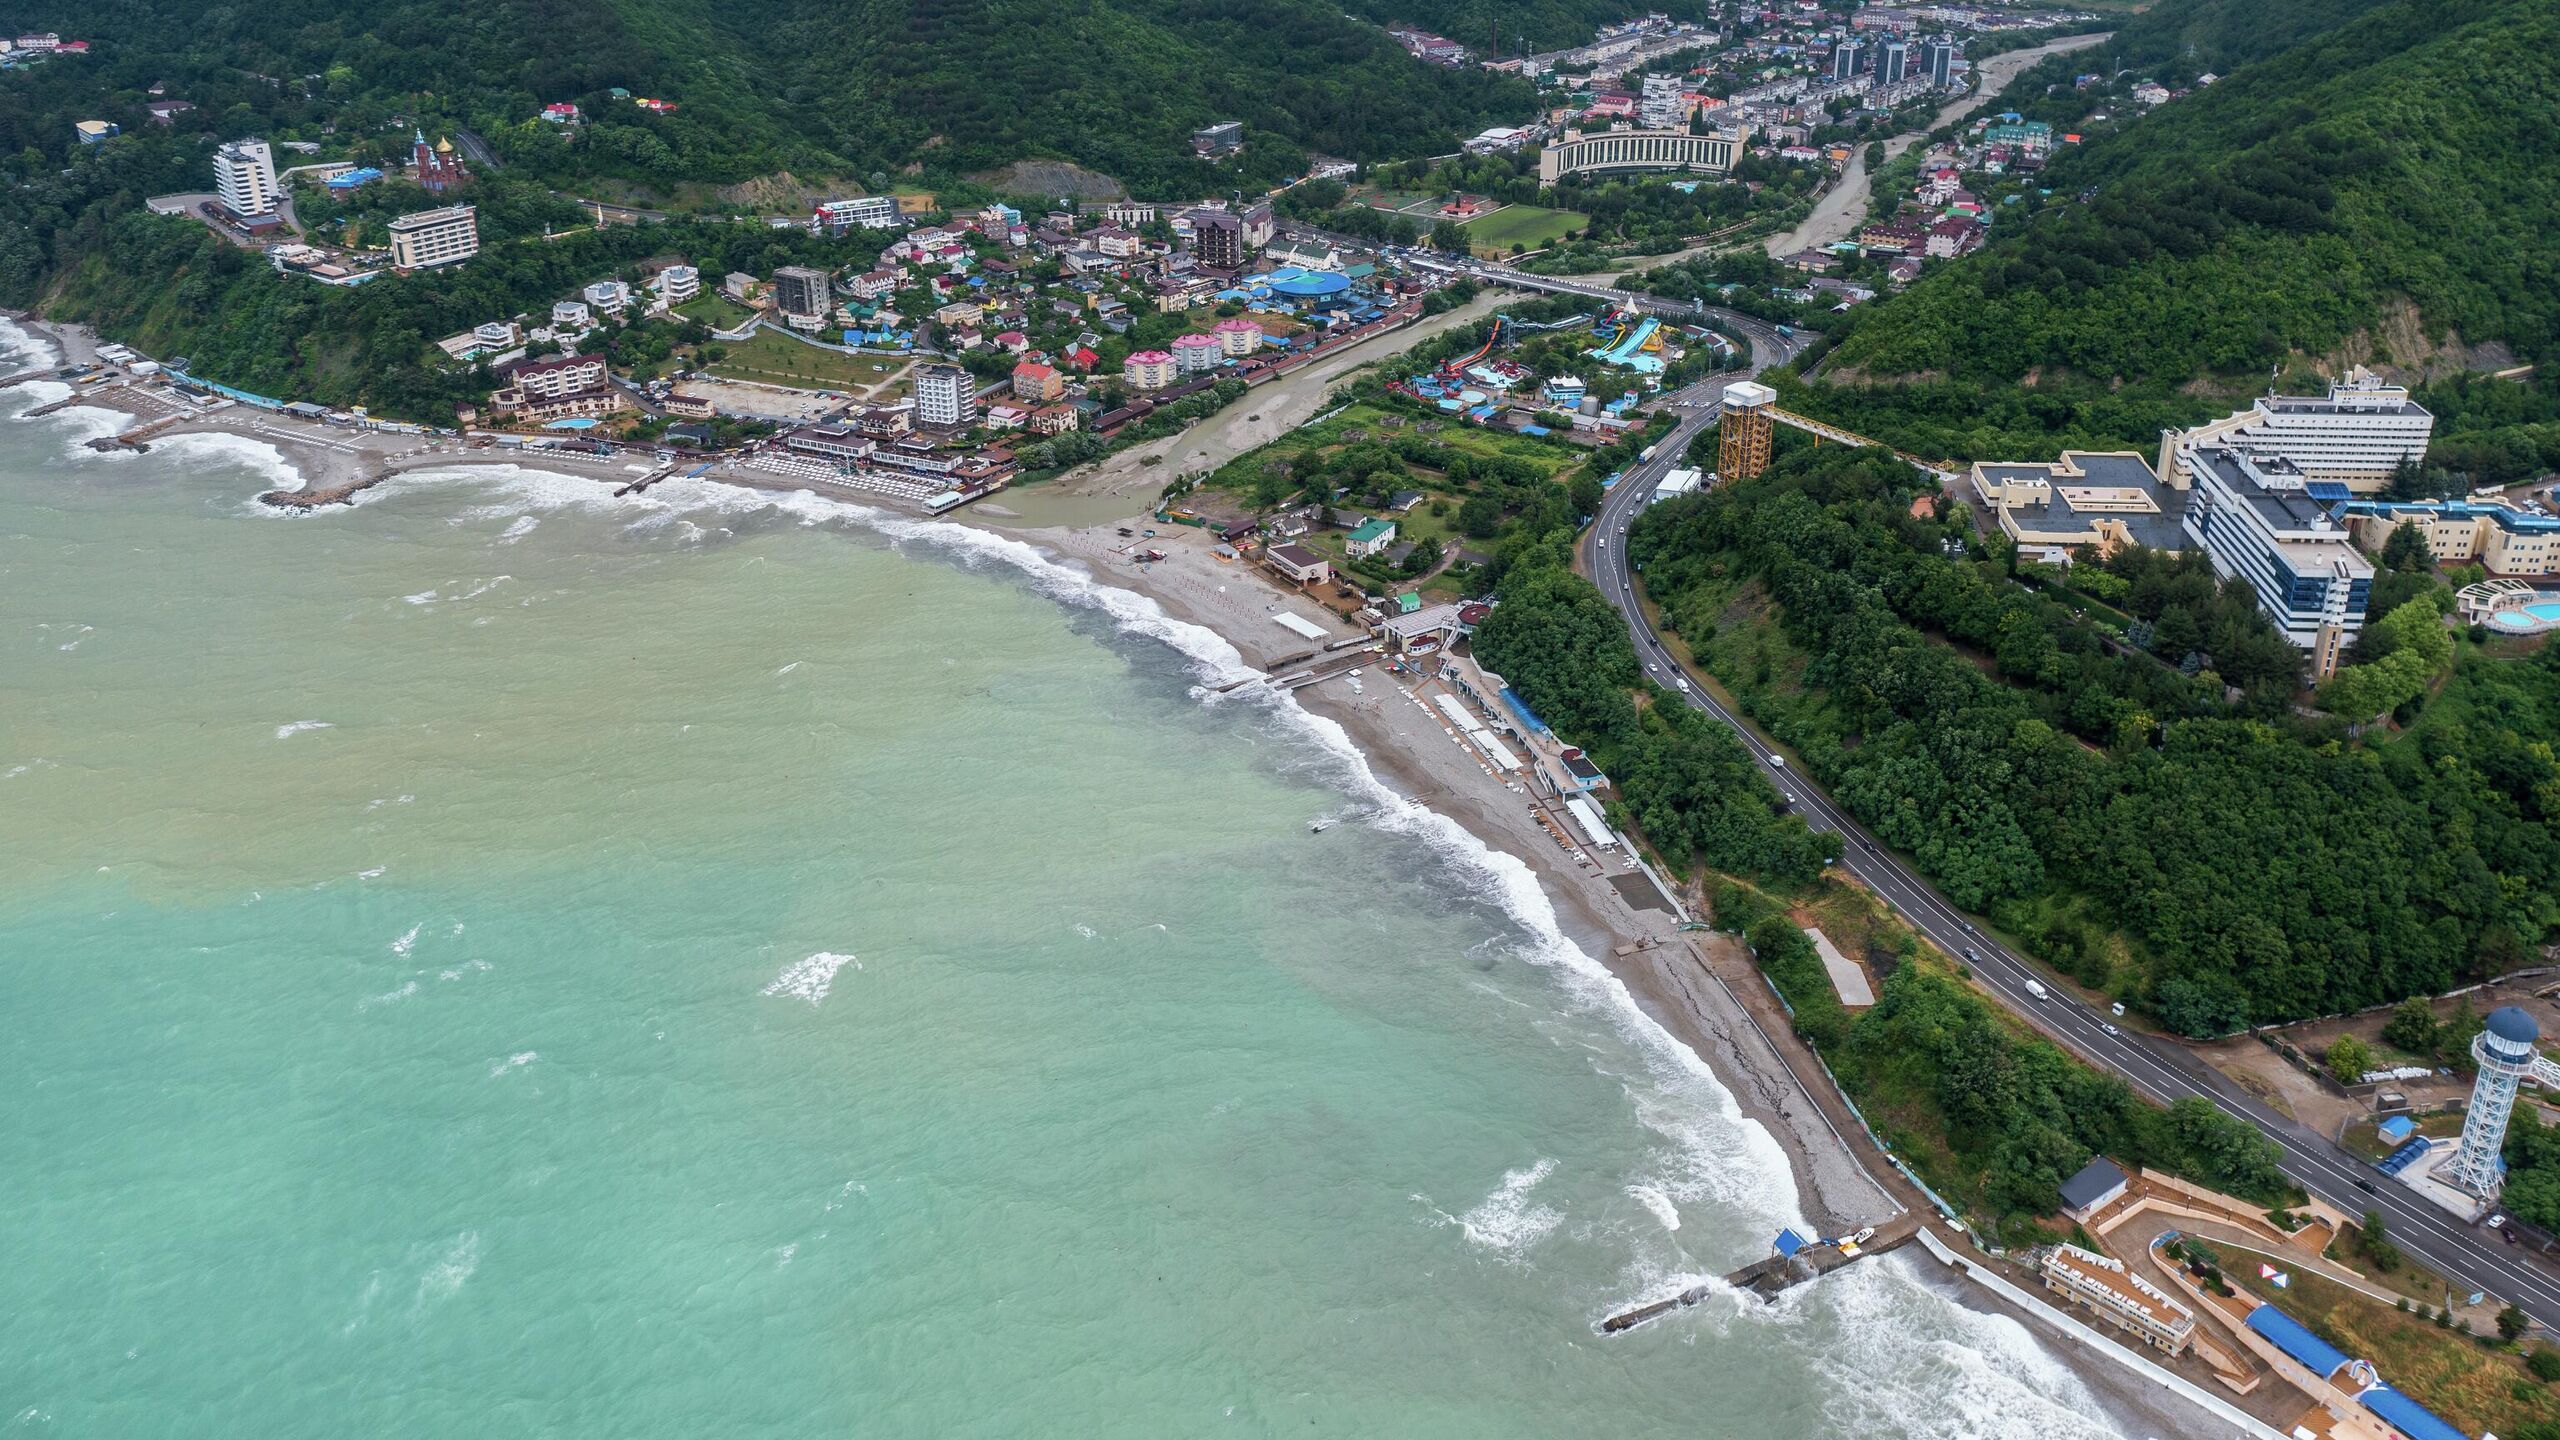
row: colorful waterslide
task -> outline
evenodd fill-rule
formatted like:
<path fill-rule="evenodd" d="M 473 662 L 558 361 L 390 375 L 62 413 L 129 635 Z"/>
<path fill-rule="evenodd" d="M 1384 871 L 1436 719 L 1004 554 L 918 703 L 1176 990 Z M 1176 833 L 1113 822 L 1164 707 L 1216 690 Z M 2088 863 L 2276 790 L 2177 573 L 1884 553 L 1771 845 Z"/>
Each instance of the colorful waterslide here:
<path fill-rule="evenodd" d="M 1649 346 L 1660 326 L 1657 319 L 1646 317 L 1622 333 L 1615 344 L 1596 348 L 1587 353 L 1609 364 L 1634 370 L 1640 373 L 1658 373 L 1666 367 L 1657 356 L 1646 352 Z"/>

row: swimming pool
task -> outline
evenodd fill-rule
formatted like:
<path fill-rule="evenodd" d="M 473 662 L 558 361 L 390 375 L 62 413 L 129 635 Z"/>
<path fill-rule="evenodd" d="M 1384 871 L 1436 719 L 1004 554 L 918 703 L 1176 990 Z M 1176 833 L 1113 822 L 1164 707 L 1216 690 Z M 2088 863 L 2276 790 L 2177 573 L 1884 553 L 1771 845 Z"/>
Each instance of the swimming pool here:
<path fill-rule="evenodd" d="M 2545 600 L 2515 608 L 2501 611 L 2491 617 L 2490 623 L 2501 629 L 2519 632 L 2560 628 L 2560 600 Z"/>
<path fill-rule="evenodd" d="M 559 420 L 547 423 L 544 428 L 550 430 L 583 430 L 595 427 L 599 422 L 595 418 L 579 417 Z"/>

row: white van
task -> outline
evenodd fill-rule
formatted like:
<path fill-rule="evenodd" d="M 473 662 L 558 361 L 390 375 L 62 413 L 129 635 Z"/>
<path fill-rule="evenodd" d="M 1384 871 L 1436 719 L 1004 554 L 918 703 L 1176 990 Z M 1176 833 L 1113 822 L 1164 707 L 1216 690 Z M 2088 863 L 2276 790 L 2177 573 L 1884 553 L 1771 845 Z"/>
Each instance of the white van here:
<path fill-rule="evenodd" d="M 2033 979 L 2028 979 L 2025 983 L 2025 988 L 2032 997 L 2040 1002 L 2050 999 L 2048 992 L 2041 982 Z"/>

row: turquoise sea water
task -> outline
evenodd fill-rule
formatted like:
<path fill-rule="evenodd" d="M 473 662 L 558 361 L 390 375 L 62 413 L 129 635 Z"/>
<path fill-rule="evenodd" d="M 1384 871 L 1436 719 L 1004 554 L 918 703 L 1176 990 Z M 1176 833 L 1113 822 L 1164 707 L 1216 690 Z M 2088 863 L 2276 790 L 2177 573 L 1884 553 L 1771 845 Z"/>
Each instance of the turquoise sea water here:
<path fill-rule="evenodd" d="M 82 1436 L 1960 1435 L 2110 1435 L 2083 1389 L 2015 1324 L 1965 1312 L 1896 1258 L 1767 1305 L 1726 1297 L 1625 1338 L 1594 1335 L 1603 1314 L 1760 1255 L 1795 1203 L 1777 1148 L 1567 945 L 1519 869 L 1386 796 L 1322 729 L 1272 702 L 1203 699 L 1222 647 L 999 540 L 681 486 L 615 504 L 594 484 L 512 473 L 394 483 L 351 510 L 283 518 L 249 501 L 274 475 L 235 441 L 190 441 L 123 458 L 71 448 L 103 419 L 0 420 L 0 1060 L 1 1433 Z M 0 395 L 0 418 L 59 391 Z"/>

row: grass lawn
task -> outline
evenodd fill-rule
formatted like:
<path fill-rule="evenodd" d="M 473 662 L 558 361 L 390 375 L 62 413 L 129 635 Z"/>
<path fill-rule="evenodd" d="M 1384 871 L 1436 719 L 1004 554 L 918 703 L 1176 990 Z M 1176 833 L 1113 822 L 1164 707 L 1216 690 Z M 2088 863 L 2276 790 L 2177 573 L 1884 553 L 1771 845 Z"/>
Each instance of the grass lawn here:
<path fill-rule="evenodd" d="M 714 293 L 705 293 L 675 308 L 677 314 L 717 329 L 734 328 L 752 316 L 754 312 L 724 296 Z"/>
<path fill-rule="evenodd" d="M 725 358 L 699 367 L 724 378 L 809 388 L 832 389 L 866 389 L 903 370 L 907 362 L 885 357 L 849 355 L 814 347 L 761 330 L 744 341 L 715 342 L 726 350 Z"/>
<path fill-rule="evenodd" d="M 1510 205 L 1492 214 L 1465 223 L 1463 227 L 1473 248 L 1480 254 L 1507 254 L 1515 244 L 1527 249 L 1541 249 L 1588 225 L 1588 217 L 1580 213 L 1530 205 Z"/>
<path fill-rule="evenodd" d="M 2298 1269 L 2287 1290 L 2252 1284 L 2249 1288 L 2349 1354 L 2373 1359 L 2385 1380 L 2467 1434 L 2512 1434 L 2522 1422 L 2560 1423 L 2560 1391 L 2532 1379 L 2515 1353 L 2487 1347 L 2455 1330 L 2437 1326 Z M 2254 1275 L 2254 1267 L 2236 1266 L 2232 1269 Z"/>

